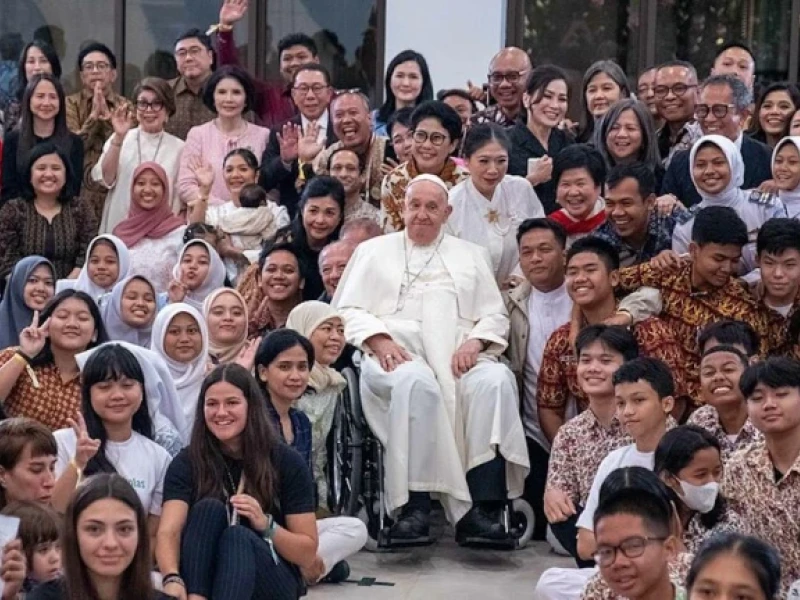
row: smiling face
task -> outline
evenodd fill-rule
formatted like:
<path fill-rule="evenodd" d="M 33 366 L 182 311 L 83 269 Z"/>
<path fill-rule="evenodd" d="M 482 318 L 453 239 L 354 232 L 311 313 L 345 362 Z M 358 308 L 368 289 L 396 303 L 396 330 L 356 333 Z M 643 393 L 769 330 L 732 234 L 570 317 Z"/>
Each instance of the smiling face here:
<path fill-rule="evenodd" d="M 746 367 L 742 362 L 739 356 L 731 352 L 720 351 L 709 354 L 702 359 L 700 367 L 700 392 L 702 402 L 716 408 L 722 406 L 727 407 L 744 406 L 744 399 L 739 388 L 739 380 Z"/>
<path fill-rule="evenodd" d="M 453 94 L 442 99 L 442 102 L 453 108 L 458 113 L 464 127 L 466 127 L 472 115 L 473 110 L 473 106 L 469 100 Z"/>
<path fill-rule="evenodd" d="M 457 142 L 452 140 L 447 130 L 437 118 L 427 118 L 420 121 L 414 130 L 412 150 L 413 157 L 419 172 L 437 175 L 442 172 L 449 156 L 455 149 Z"/>
<path fill-rule="evenodd" d="M 643 134 L 641 125 L 638 118 L 631 108 L 622 112 L 617 120 L 609 129 L 606 138 L 606 144 L 610 155 L 618 162 L 624 162 L 628 160 L 634 160 L 637 154 L 641 151 L 643 139 Z"/>
<path fill-rule="evenodd" d="M 341 319 L 336 316 L 325 321 L 314 330 L 309 339 L 313 345 L 316 361 L 321 365 L 327 367 L 336 361 L 340 356 L 345 344 L 344 329 L 344 324 Z"/>
<path fill-rule="evenodd" d="M 303 225 L 310 245 L 315 246 L 324 245 L 335 231 L 341 220 L 342 216 L 341 209 L 338 203 L 331 196 L 322 196 L 324 197 L 309 198 L 304 205 L 302 215 Z"/>
<path fill-rule="evenodd" d="M 140 409 L 143 397 L 143 391 L 142 384 L 135 380 L 123 376 L 116 380 L 107 380 L 94 384 L 90 389 L 91 406 L 103 422 L 114 425 L 131 424 L 134 414 Z"/>
<path fill-rule="evenodd" d="M 571 257 L 566 267 L 566 283 L 568 294 L 575 304 L 582 307 L 588 307 L 595 306 L 605 301 L 612 295 L 618 276 L 616 271 L 609 272 L 607 267 L 600 256 L 592 252 L 582 252 Z"/>
<path fill-rule="evenodd" d="M 718 146 L 711 144 L 706 144 L 696 153 L 694 162 L 692 166 L 694 182 L 699 192 L 703 192 L 711 196 L 721 193 L 727 188 L 731 181 L 732 174 L 730 165 L 724 153 Z"/>
<path fill-rule="evenodd" d="M 92 341 L 96 339 L 97 334 L 95 321 L 85 301 L 75 297 L 68 297 L 55 308 L 50 319 L 49 335 L 52 346 L 61 350 L 77 353 L 86 349 Z"/>
<path fill-rule="evenodd" d="M 596 119 L 605 115 L 613 104 L 621 98 L 621 88 L 608 74 L 601 72 L 593 77 L 588 83 L 585 94 L 585 99 L 586 105 L 591 115 Z"/>
<path fill-rule="evenodd" d="M 320 256 L 319 266 L 322 279 L 326 292 L 332 299 L 346 267 L 355 249 L 354 245 L 347 243 L 337 243 L 327 246 L 323 250 Z"/>
<path fill-rule="evenodd" d="M 788 121 L 797 108 L 787 90 L 776 90 L 767 94 L 761 105 L 758 116 L 760 125 L 763 131 L 770 135 L 777 136 L 781 135 Z"/>
<path fill-rule="evenodd" d="M 732 141 L 736 140 L 740 134 L 743 121 L 747 119 L 747 111 L 738 111 L 733 104 L 733 92 L 727 84 L 720 85 L 710 85 L 703 88 L 700 94 L 700 99 L 699 103 L 711 107 L 715 105 L 727 105 L 727 111 L 725 116 L 721 118 L 714 115 L 713 110 L 709 110 L 708 114 L 703 118 L 698 119 L 704 135 L 718 134 L 728 138 Z"/>
<path fill-rule="evenodd" d="M 588 398 L 612 398 L 614 394 L 613 375 L 624 361 L 622 354 L 605 345 L 600 340 L 596 340 L 581 349 L 576 370 L 578 383 Z"/>
<path fill-rule="evenodd" d="M 647 234 L 650 216 L 655 204 L 655 198 L 654 194 L 646 198 L 641 197 L 638 181 L 630 176 L 620 181 L 612 188 L 608 188 L 605 197 L 607 218 L 622 239 L 639 239 Z"/>
<path fill-rule="evenodd" d="M 58 458 L 54 455 L 40 455 L 35 457 L 31 455 L 32 444 L 28 443 L 20 454 L 19 458 L 15 465 L 9 471 L 0 466 L 0 483 L 2 484 L 7 502 L 18 501 L 29 501 L 49 505 L 51 500 L 55 481 L 55 465 Z"/>
<path fill-rule="evenodd" d="M 147 133 L 158 133 L 162 131 L 167 120 L 168 115 L 166 108 L 156 93 L 150 90 L 142 90 L 136 98 L 136 115 L 140 128 Z"/>
<path fill-rule="evenodd" d="M 800 389 L 787 387 L 772 388 L 760 382 L 755 387 L 753 394 L 747 399 L 748 415 L 755 427 L 767 436 L 797 432 L 800 427 Z"/>
<path fill-rule="evenodd" d="M 235 154 L 228 157 L 224 164 L 223 171 L 223 175 L 225 183 L 231 195 L 238 195 L 242 188 L 246 185 L 255 183 L 257 178 L 257 171 L 251 167 L 243 157 Z"/>
<path fill-rule="evenodd" d="M 655 389 L 647 382 L 642 379 L 632 383 L 622 383 L 615 385 L 616 408 L 617 416 L 624 428 L 635 441 L 655 432 L 659 427 L 663 427 L 667 416 L 673 407 L 672 397 L 661 399 Z"/>
<path fill-rule="evenodd" d="M 530 62 L 523 51 L 515 48 L 511 48 L 501 52 L 490 65 L 490 93 L 500 107 L 511 113 L 519 108 L 525 89 L 526 80 L 531 68 Z M 501 75 L 505 77 L 493 77 L 493 75 Z"/>
<path fill-rule="evenodd" d="M 390 80 L 390 87 L 395 96 L 398 105 L 403 106 L 410 106 L 414 104 L 421 93 L 423 82 L 420 66 L 416 61 L 411 60 L 398 64 L 392 73 Z"/>
<path fill-rule="evenodd" d="M 344 94 L 334 99 L 331 110 L 334 132 L 344 147 L 354 149 L 358 151 L 365 150 L 368 146 L 372 136 L 371 121 L 368 107 L 360 96 L 356 94 Z"/>
<path fill-rule="evenodd" d="M 781 146 L 776 155 L 772 167 L 773 178 L 779 189 L 785 191 L 792 191 L 800 187 L 800 152 L 795 144 L 787 142 Z"/>
<path fill-rule="evenodd" d="M 392 126 L 392 144 L 399 163 L 407 162 L 411 159 L 413 146 L 413 131 L 401 123 L 397 122 Z"/>
<path fill-rule="evenodd" d="M 774 254 L 764 251 L 759 256 L 759 264 L 761 271 L 761 280 L 766 290 L 767 298 L 772 305 L 779 306 L 791 305 L 797 296 L 800 285 L 800 252 L 794 248 L 788 248 L 778 254 Z"/>
<path fill-rule="evenodd" d="M 33 164 L 31 168 L 31 185 L 36 195 L 41 196 L 55 197 L 60 194 L 66 183 L 66 169 L 64 163 L 58 154 L 50 154 L 39 157 Z"/>
<path fill-rule="evenodd" d="M 297 259 L 293 254 L 284 250 L 279 250 L 267 255 L 261 275 L 261 289 L 266 298 L 274 302 L 283 302 L 299 296 L 303 283 Z"/>
<path fill-rule="evenodd" d="M 308 356 L 302 346 L 296 345 L 278 354 L 268 366 L 258 365 L 258 371 L 259 377 L 266 385 L 271 398 L 280 402 L 290 404 L 302 396 L 308 384 L 309 375 L 311 366 L 308 362 Z"/>
<path fill-rule="evenodd" d="M 587 168 L 573 168 L 564 171 L 558 181 L 556 193 L 557 201 L 573 219 L 580 221 L 589 217 L 600 195 L 600 186 L 594 182 Z"/>
<path fill-rule="evenodd" d="M 99 240 L 92 247 L 87 266 L 88 275 L 91 281 L 100 287 L 107 290 L 112 287 L 119 277 L 119 260 L 116 249 L 112 243 L 104 240 Z"/>
<path fill-rule="evenodd" d="M 26 80 L 29 81 L 36 75 L 41 74 L 52 74 L 52 66 L 47 58 L 38 47 L 32 46 L 28 49 L 25 61 L 25 72 Z"/>
<path fill-rule="evenodd" d="M 244 111 L 246 100 L 245 92 L 244 88 L 240 82 L 233 78 L 224 78 L 218 82 L 214 92 L 214 105 L 217 112 L 218 116 L 226 118 L 240 117 Z"/>
<path fill-rule="evenodd" d="M 29 309 L 41 311 L 55 294 L 55 278 L 52 269 L 46 264 L 41 264 L 33 270 L 25 283 L 23 290 L 23 302 Z"/>
<path fill-rule="evenodd" d="M 232 293 L 220 293 L 213 301 L 210 308 L 207 321 L 210 340 L 219 345 L 230 345 L 238 343 L 244 338 L 247 328 L 247 323 L 245 307 L 237 296 Z"/>
<path fill-rule="evenodd" d="M 185 284 L 188 289 L 193 291 L 202 286 L 209 273 L 211 260 L 208 249 L 202 243 L 194 243 L 186 248 L 181 258 L 180 267 L 180 281 Z"/>
<path fill-rule="evenodd" d="M 659 118 L 658 105 L 654 91 L 657 69 L 653 68 L 641 73 L 637 82 L 637 97 L 646 104 L 651 115 L 655 119 Z"/>
<path fill-rule="evenodd" d="M 694 585 L 689 593 L 689 600 L 770 600 L 765 595 L 752 565 L 734 553 L 725 553 L 718 555 L 704 564 L 697 574 Z"/>
<path fill-rule="evenodd" d="M 182 363 L 187 364 L 199 357 L 203 349 L 202 332 L 200 326 L 193 316 L 187 313 L 179 313 L 173 317 L 168 326 L 163 341 L 164 351 L 169 358 Z"/>
<path fill-rule="evenodd" d="M 298 44 L 284 49 L 280 55 L 280 72 L 283 78 L 287 83 L 291 81 L 302 65 L 320 62 L 306 46 Z"/>
<path fill-rule="evenodd" d="M 104 498 L 94 502 L 84 509 L 77 519 L 77 539 L 80 551 L 80 556 L 90 575 L 97 578 L 120 578 L 133 561 L 139 542 L 139 533 L 135 511 L 126 504 L 118 500 L 110 498 Z"/>
<path fill-rule="evenodd" d="M 790 121 L 789 131 L 789 135 L 794 136 L 800 136 L 800 110 L 796 110 L 792 115 Z"/>
<path fill-rule="evenodd" d="M 139 174 L 134 181 L 132 191 L 132 200 L 136 202 L 142 210 L 152 210 L 158 207 L 161 203 L 164 197 L 165 192 L 164 185 L 154 171 L 147 169 Z"/>
<path fill-rule="evenodd" d="M 135 278 L 130 281 L 125 287 L 122 295 L 121 304 L 121 320 L 127 325 L 133 328 L 143 328 L 151 325 L 155 318 L 157 305 L 155 292 L 152 286 L 147 282 L 141 279 Z"/>
<path fill-rule="evenodd" d="M 248 402 L 241 389 L 227 381 L 220 381 L 208 387 L 204 399 L 204 417 L 206 425 L 211 434 L 226 446 L 235 446 L 246 426 L 248 414 Z"/>
<path fill-rule="evenodd" d="M 334 154 L 330 164 L 330 174 L 341 183 L 345 190 L 346 197 L 358 196 L 365 182 L 365 175 L 361 172 L 360 165 L 360 161 L 357 154 L 351 150 L 340 150 Z"/>
<path fill-rule="evenodd" d="M 550 82 L 543 90 L 534 92 L 533 98 L 526 93 L 523 101 L 527 107 L 529 120 L 541 126 L 549 128 L 557 127 L 565 117 L 568 106 L 568 89 L 567 82 L 559 79 Z"/>
<path fill-rule="evenodd" d="M 60 101 L 58 93 L 52 82 L 45 80 L 41 80 L 36 86 L 30 98 L 30 108 L 31 112 L 36 119 L 47 122 L 54 120 L 60 109 Z"/>
<path fill-rule="evenodd" d="M 314 70 L 299 71 L 293 82 L 291 95 L 301 114 L 309 120 L 315 120 L 320 118 L 327 108 L 332 97 L 332 89 L 322 72 Z"/>
<path fill-rule="evenodd" d="M 668 66 L 657 70 L 655 77 L 655 87 L 667 87 L 667 92 L 664 96 L 656 97 L 656 106 L 659 114 L 666 122 L 682 124 L 693 119 L 698 96 L 697 91 L 697 79 L 688 68 L 680 66 Z M 673 90 L 674 86 L 682 83 L 688 87 L 687 91 L 682 95 L 675 94 Z"/>
<path fill-rule="evenodd" d="M 507 174 L 508 168 L 508 152 L 500 143 L 490 139 L 486 144 L 475 151 L 467 158 L 467 165 L 473 183 L 480 193 L 487 197 L 491 198 L 497 186 Z"/>
<path fill-rule="evenodd" d="M 741 246 L 729 244 L 724 245 L 711 243 L 700 246 L 692 242 L 689 247 L 693 268 L 693 275 L 707 285 L 713 287 L 723 287 L 731 277 L 737 274 L 742 252 Z"/>

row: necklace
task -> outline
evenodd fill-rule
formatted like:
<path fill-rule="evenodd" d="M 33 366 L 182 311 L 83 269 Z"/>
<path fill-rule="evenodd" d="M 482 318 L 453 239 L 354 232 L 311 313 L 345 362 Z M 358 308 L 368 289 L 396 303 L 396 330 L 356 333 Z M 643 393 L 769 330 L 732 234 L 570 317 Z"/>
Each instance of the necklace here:
<path fill-rule="evenodd" d="M 430 256 L 420 270 L 412 276 L 409 266 L 410 253 L 408 252 L 406 234 L 403 235 L 404 252 L 405 266 L 403 278 L 403 283 L 401 287 L 401 297 L 398 308 L 402 309 L 405 305 L 405 297 L 409 292 L 414 283 L 428 267 L 436 255 L 443 240 L 444 236 L 440 238 Z M 411 251 L 413 254 L 413 246 Z"/>
<path fill-rule="evenodd" d="M 137 140 L 138 162 L 140 164 L 142 164 L 142 160 L 141 137 L 141 130 L 137 130 Z M 155 162 L 163 140 L 164 134 L 163 129 L 159 136 L 157 146 L 151 162 Z"/>

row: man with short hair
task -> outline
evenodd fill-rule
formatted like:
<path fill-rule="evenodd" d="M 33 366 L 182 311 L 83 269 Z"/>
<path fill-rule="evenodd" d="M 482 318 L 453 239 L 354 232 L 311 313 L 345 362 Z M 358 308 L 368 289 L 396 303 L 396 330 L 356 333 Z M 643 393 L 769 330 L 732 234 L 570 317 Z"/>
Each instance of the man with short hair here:
<path fill-rule="evenodd" d="M 190 29 L 179 36 L 175 43 L 174 54 L 179 76 L 169 82 L 175 93 L 176 113 L 165 125 L 166 132 L 185 140 L 190 129 L 214 119 L 215 114 L 203 103 L 202 92 L 205 84 L 211 76 L 214 65 L 214 55 L 210 38 L 198 29 Z"/>
<path fill-rule="evenodd" d="M 446 234 L 443 229 L 450 213 L 447 187 L 439 178 L 428 174 L 419 176 L 408 185 L 405 206 L 405 230 L 377 238 L 359 246 L 348 265 L 332 301 L 345 317 L 347 341 L 364 350 L 361 377 L 362 408 L 370 427 L 384 447 L 386 506 L 390 513 L 400 511 L 389 537 L 402 540 L 418 540 L 429 535 L 430 493 L 437 493 L 449 521 L 456 525 L 457 540 L 507 538 L 499 516 L 506 499 L 521 496 L 529 465 L 518 405 L 518 393 L 512 373 L 496 359 L 507 347 L 508 319 L 486 249 Z"/>
<path fill-rule="evenodd" d="M 755 71 L 755 59 L 752 50 L 746 45 L 740 42 L 733 42 L 725 43 L 719 50 L 715 58 L 711 71 L 711 75 L 731 75 L 742 81 L 752 93 L 754 89 Z"/>
<path fill-rule="evenodd" d="M 695 67 L 689 62 L 678 60 L 672 60 L 662 64 L 657 68 L 653 88 L 653 95 L 659 117 L 663 120 L 663 126 L 658 130 L 657 139 L 660 154 L 665 168 L 669 166 L 676 152 L 690 149 L 693 143 L 702 136 L 700 126 L 695 119 L 695 108 L 698 97 L 698 79 Z"/>
<path fill-rule="evenodd" d="M 771 169 L 771 151 L 769 147 L 749 136 L 743 134 L 742 127 L 750 115 L 750 106 L 752 102 L 752 94 L 740 80 L 731 75 L 715 75 L 710 77 L 701 85 L 699 101 L 695 108 L 695 115 L 701 127 L 703 135 L 719 134 L 731 140 L 739 149 L 744 165 L 744 180 L 741 189 L 754 189 L 772 178 Z M 666 173 L 662 185 L 662 194 L 672 194 L 688 208 L 701 202 L 701 198 L 691 178 L 690 149 L 675 153 Z"/>
<path fill-rule="evenodd" d="M 513 126 L 518 118 L 525 118 L 525 111 L 522 100 L 526 85 L 527 78 L 532 68 L 530 57 L 524 50 L 514 46 L 504 48 L 494 56 L 489 65 L 489 72 L 487 76 L 489 83 L 489 93 L 495 103 L 483 110 L 472 115 L 470 119 L 471 123 L 493 122 L 509 128 Z M 479 88 L 470 87 L 473 99 L 486 102 L 486 98 Z"/>
<path fill-rule="evenodd" d="M 318 265 L 325 291 L 319 300 L 326 303 L 330 303 L 335 293 L 346 267 L 356 248 L 356 245 L 348 241 L 339 240 L 325 246 L 320 252 L 318 261 Z"/>
<path fill-rule="evenodd" d="M 81 193 L 81 197 L 87 200 L 94 209 L 99 223 L 101 218 L 106 197 L 108 190 L 102 185 L 94 182 L 90 172 L 101 155 L 104 144 L 113 133 L 111 118 L 114 111 L 125 105 L 131 115 L 133 108 L 130 102 L 122 96 L 115 93 L 113 87 L 117 77 L 117 60 L 110 48 L 100 42 L 91 42 L 83 47 L 78 56 L 78 65 L 82 86 L 82 90 L 65 98 L 67 127 L 82 138 L 84 149 L 84 158 Z"/>
<path fill-rule="evenodd" d="M 648 261 L 663 251 L 671 249 L 673 231 L 676 224 L 675 213 L 663 216 L 656 210 L 655 177 L 650 167 L 642 163 L 634 163 L 627 165 L 618 165 L 613 168 L 607 178 L 605 200 L 606 221 L 592 234 L 607 241 L 616 249 L 620 256 L 620 266 L 625 267 Z"/>
<path fill-rule="evenodd" d="M 292 33 L 281 39 L 278 44 L 278 52 L 280 67 L 281 81 L 271 81 L 253 80 L 257 91 L 257 105 L 253 108 L 264 126 L 274 129 L 297 114 L 297 97 L 293 90 L 296 75 L 301 66 L 312 63 L 319 63 L 317 45 L 311 37 L 302 33 Z M 217 48 L 220 65 L 239 65 L 239 57 L 233 35 L 233 26 L 243 18 L 247 10 L 247 0 L 225 0 L 220 10 L 219 23 L 216 27 L 217 31 Z"/>
<path fill-rule="evenodd" d="M 658 72 L 658 66 L 647 68 L 640 73 L 637 83 L 637 98 L 646 104 L 656 127 L 658 130 L 663 124 L 663 120 L 660 115 L 658 109 L 658 105 L 654 91 L 657 70 Z"/>
<path fill-rule="evenodd" d="M 310 63 L 299 67 L 295 73 L 291 91 L 292 97 L 300 113 L 271 129 L 268 143 L 261 160 L 260 184 L 268 191 L 277 189 L 280 197 L 280 204 L 286 206 L 291 218 L 295 216 L 299 199 L 298 182 L 302 183 L 311 177 L 311 163 L 322 150 L 337 141 L 328 109 L 332 96 L 330 75 L 325 67 L 316 63 Z"/>
<path fill-rule="evenodd" d="M 363 242 L 376 237 L 381 236 L 383 232 L 379 224 L 372 219 L 366 218 L 357 218 L 343 224 L 340 233 L 340 241 L 347 241 L 357 246 Z"/>
<path fill-rule="evenodd" d="M 331 154 L 329 166 L 330 174 L 341 182 L 345 190 L 345 200 L 344 223 L 361 218 L 372 218 L 376 223 L 380 223 L 380 213 L 378 209 L 363 199 L 362 192 L 366 176 L 359 155 L 353 150 L 346 148 L 340 148 Z"/>

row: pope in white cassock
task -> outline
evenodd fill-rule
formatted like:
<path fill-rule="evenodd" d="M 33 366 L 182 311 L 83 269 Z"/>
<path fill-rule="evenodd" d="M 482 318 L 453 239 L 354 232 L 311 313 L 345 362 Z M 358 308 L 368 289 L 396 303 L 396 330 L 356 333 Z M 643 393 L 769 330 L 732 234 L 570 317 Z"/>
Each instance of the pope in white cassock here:
<path fill-rule="evenodd" d="M 496 359 L 506 349 L 509 321 L 485 248 L 444 234 L 443 227 L 451 212 L 446 185 L 434 175 L 420 175 L 408 185 L 404 211 L 405 230 L 370 240 L 359 245 L 345 271 L 332 302 L 345 316 L 347 340 L 364 351 L 361 381 L 363 409 L 370 427 L 385 448 L 387 510 L 400 510 L 398 519 L 390 533 L 391 538 L 406 539 L 428 536 L 431 493 L 441 500 L 450 523 L 457 523 L 457 535 L 498 539 L 506 535 L 497 517 L 506 499 L 520 496 L 530 466 L 519 411 L 519 396 L 513 374 Z"/>

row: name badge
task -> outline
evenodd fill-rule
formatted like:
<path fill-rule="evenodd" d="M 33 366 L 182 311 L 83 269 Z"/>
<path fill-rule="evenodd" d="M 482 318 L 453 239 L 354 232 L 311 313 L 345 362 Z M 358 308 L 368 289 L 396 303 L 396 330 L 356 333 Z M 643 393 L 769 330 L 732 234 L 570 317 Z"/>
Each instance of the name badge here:
<path fill-rule="evenodd" d="M 796 599 L 800 599 L 800 580 L 796 580 L 791 586 L 787 598 L 791 600 Z"/>

